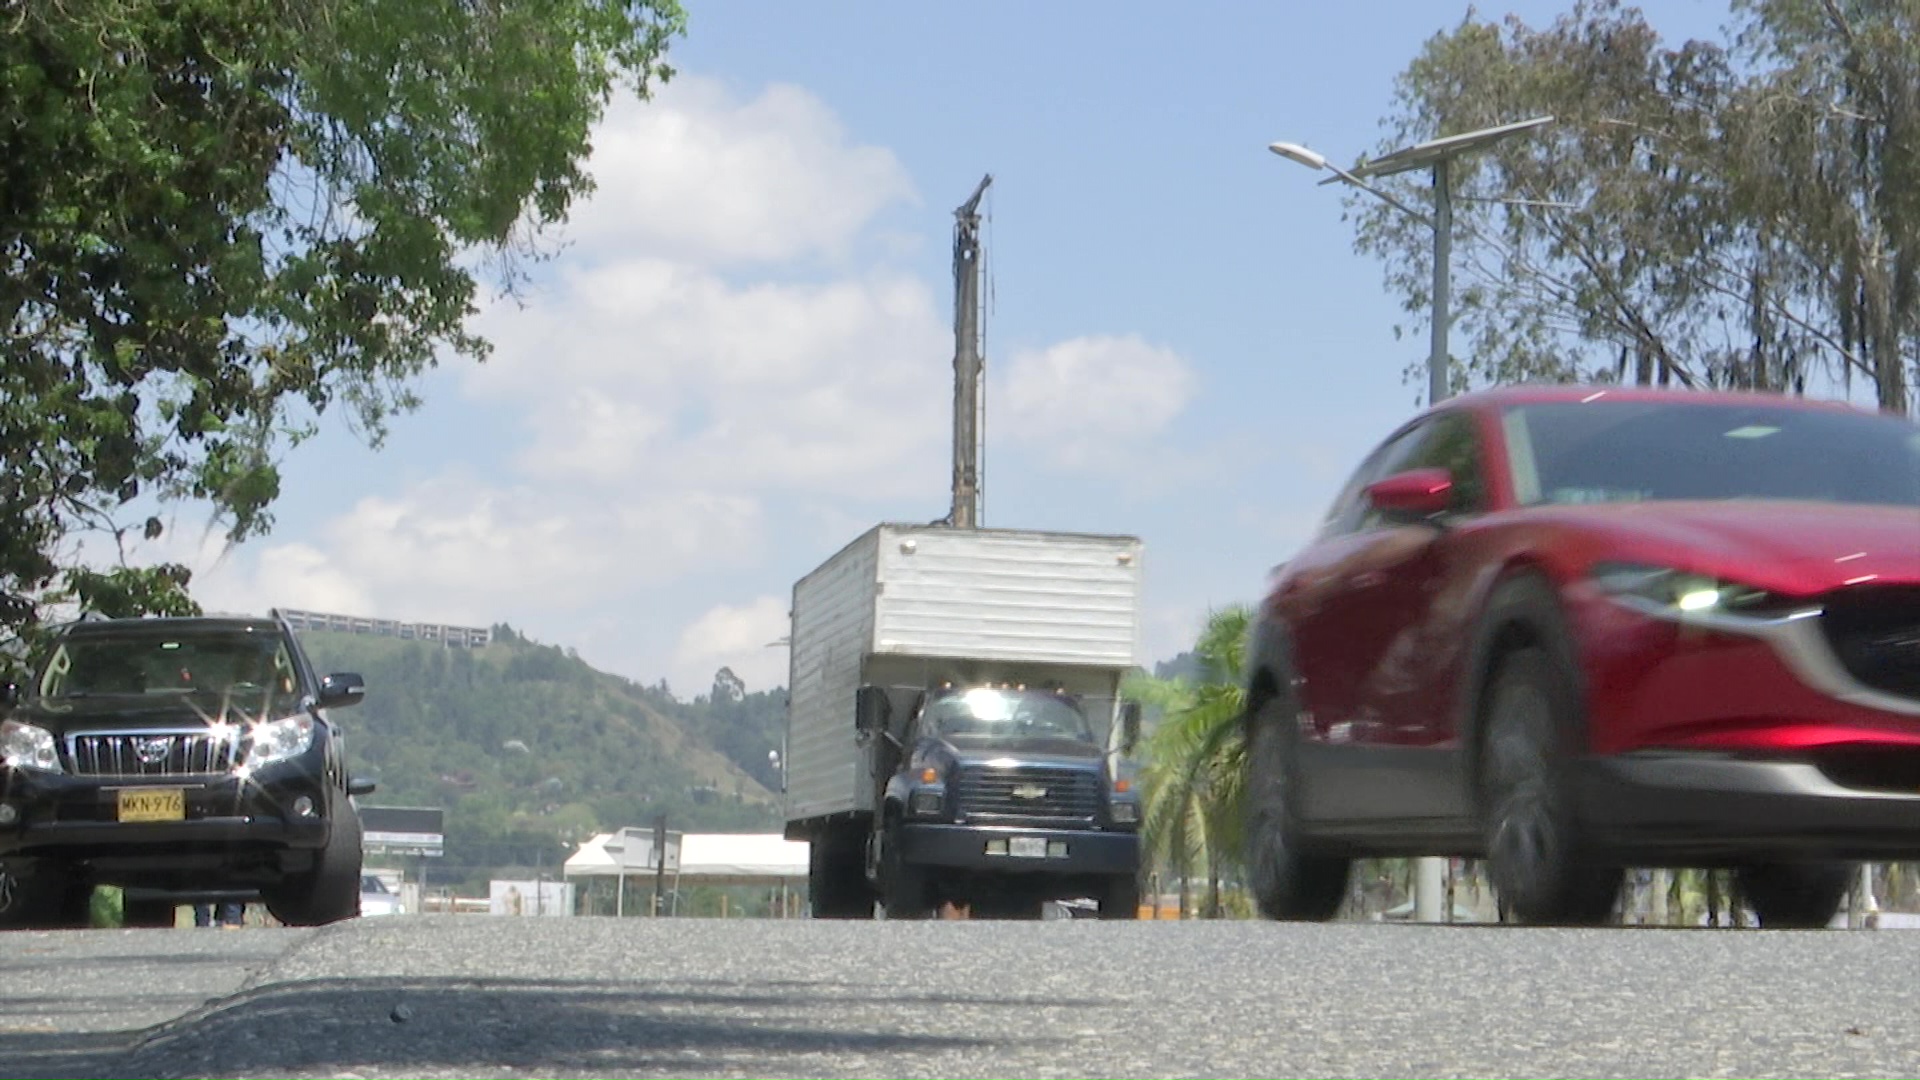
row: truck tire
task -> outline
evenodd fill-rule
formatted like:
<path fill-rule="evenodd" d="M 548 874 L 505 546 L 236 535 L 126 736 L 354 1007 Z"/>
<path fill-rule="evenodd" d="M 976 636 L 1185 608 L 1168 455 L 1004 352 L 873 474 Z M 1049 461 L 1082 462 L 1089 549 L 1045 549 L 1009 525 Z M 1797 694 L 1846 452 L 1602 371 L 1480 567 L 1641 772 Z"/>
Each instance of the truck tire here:
<path fill-rule="evenodd" d="M 828 825 L 815 832 L 810 842 L 809 865 L 809 888 L 812 917 L 818 919 L 873 919 L 873 897 L 865 877 L 864 829 L 838 823 Z"/>
<path fill-rule="evenodd" d="M 1115 875 L 1109 879 L 1101 895 L 1097 898 L 1099 915 L 1101 920 L 1132 920 L 1138 918 L 1140 899 L 1138 879 L 1135 875 Z"/>
<path fill-rule="evenodd" d="M 929 918 L 933 908 L 927 876 L 923 867 L 906 862 L 902 859 L 898 820 L 889 821 L 881 836 L 881 903 L 889 920 L 917 920 Z"/>
<path fill-rule="evenodd" d="M 170 928 L 176 925 L 177 916 L 175 903 L 162 899 L 158 900 L 123 900 L 122 925 L 129 928 Z"/>
<path fill-rule="evenodd" d="M 276 919 L 289 926 L 317 926 L 358 916 L 362 859 L 362 829 L 357 813 L 342 799 L 338 805 L 345 811 L 335 819 L 327 844 L 320 851 L 312 868 L 263 890 L 262 897 L 268 910 Z"/>

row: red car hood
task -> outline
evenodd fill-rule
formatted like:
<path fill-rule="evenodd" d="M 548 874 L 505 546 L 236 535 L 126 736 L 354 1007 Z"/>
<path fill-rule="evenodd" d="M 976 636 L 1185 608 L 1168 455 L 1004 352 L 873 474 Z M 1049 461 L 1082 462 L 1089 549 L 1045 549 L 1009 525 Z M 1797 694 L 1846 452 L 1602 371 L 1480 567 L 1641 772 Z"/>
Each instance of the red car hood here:
<path fill-rule="evenodd" d="M 1792 595 L 1812 595 L 1855 584 L 1920 584 L 1920 508 L 1781 501 L 1658 501 L 1642 503 L 1555 508 L 1550 515 L 1605 539 L 1593 560 L 1645 562 L 1697 571 Z"/>

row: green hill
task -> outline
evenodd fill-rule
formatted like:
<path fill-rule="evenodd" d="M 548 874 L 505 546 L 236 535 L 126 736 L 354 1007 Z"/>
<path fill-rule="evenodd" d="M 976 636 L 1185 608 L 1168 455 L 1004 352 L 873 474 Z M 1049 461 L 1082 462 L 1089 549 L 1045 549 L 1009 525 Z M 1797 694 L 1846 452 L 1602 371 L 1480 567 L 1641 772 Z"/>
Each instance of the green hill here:
<path fill-rule="evenodd" d="M 488 647 L 468 648 L 348 633 L 304 631 L 301 640 L 319 672 L 354 671 L 366 677 L 367 695 L 361 705 L 332 714 L 344 729 L 351 769 L 378 781 L 379 791 L 362 801 L 372 805 L 441 807 L 445 811 L 446 855 L 431 867 L 436 880 L 471 880 L 478 872 L 506 867 L 552 868 L 565 858 L 573 842 L 616 827 L 651 825 L 664 813 L 670 829 L 686 831 L 774 830 L 780 825 L 776 775 L 768 756 L 779 744 L 784 695 L 780 690 L 750 694 L 723 668 L 711 693 L 682 703 L 663 686 L 651 688 L 594 669 L 567 650 L 527 641 L 502 625 Z"/>

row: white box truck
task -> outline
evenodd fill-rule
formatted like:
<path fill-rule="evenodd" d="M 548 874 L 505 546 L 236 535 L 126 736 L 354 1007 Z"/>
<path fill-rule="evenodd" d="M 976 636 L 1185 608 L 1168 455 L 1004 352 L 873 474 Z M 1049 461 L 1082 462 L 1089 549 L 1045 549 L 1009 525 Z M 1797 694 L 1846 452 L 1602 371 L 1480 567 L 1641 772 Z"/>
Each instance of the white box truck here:
<path fill-rule="evenodd" d="M 815 918 L 872 918 L 876 901 L 890 918 L 924 917 L 948 903 L 979 917 L 1038 917 L 1047 900 L 1092 899 L 1104 918 L 1134 918 L 1138 907 L 1140 799 L 1124 757 L 1138 734 L 1139 708 L 1119 700 L 1120 681 L 1139 662 L 1141 543 L 1133 537 L 883 523 L 865 533 L 795 584 L 791 614 L 789 698 L 785 757 L 786 837 L 810 842 L 811 907 Z"/>

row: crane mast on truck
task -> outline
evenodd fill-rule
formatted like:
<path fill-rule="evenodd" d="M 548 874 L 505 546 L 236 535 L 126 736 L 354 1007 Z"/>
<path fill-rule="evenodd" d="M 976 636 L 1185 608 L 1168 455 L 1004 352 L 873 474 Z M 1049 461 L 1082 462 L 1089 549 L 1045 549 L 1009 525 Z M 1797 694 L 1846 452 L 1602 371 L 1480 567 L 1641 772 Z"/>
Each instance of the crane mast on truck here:
<path fill-rule="evenodd" d="M 982 497 L 981 440 L 983 413 L 983 367 L 979 314 L 981 309 L 980 286 L 982 275 L 979 204 L 993 178 L 988 173 L 955 213 L 953 264 L 955 284 L 955 333 L 952 504 L 948 523 L 957 528 L 969 529 L 978 527 Z"/>

